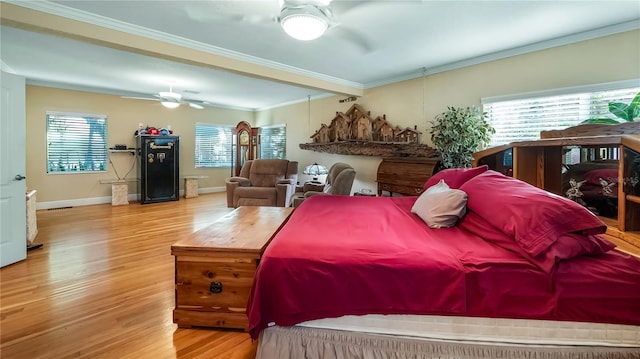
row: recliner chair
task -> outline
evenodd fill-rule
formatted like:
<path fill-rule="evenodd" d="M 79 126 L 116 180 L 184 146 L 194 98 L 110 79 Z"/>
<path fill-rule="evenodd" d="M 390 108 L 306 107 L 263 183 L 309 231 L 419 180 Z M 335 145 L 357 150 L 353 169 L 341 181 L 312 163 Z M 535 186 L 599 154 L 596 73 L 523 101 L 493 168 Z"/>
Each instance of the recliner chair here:
<path fill-rule="evenodd" d="M 236 208 L 240 206 L 266 206 L 289 207 L 291 200 L 296 189 L 297 180 L 298 162 L 280 159 L 257 159 L 253 160 L 247 160 L 242 167 L 239 177 L 231 177 L 226 181 L 227 201 L 228 208 Z"/>
<path fill-rule="evenodd" d="M 311 183 L 305 183 L 303 186 L 303 193 L 297 193 L 292 204 L 296 207 L 305 199 L 317 195 L 350 195 L 352 186 L 355 178 L 356 172 L 349 164 L 338 162 L 331 166 L 328 172 L 325 185 L 318 185 Z"/>

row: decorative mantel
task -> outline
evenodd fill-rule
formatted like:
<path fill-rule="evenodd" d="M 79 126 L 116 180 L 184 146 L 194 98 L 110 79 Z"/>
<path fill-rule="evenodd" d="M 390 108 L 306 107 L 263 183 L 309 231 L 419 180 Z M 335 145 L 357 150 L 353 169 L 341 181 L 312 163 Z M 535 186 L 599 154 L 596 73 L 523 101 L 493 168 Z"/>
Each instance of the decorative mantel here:
<path fill-rule="evenodd" d="M 414 143 L 388 143 L 368 141 L 341 141 L 330 143 L 315 143 L 299 144 L 301 149 L 334 154 L 351 155 L 377 156 L 384 157 L 433 157 L 437 156 L 435 149 L 424 144 Z"/>
<path fill-rule="evenodd" d="M 366 112 L 360 105 L 355 104 L 345 113 L 337 112 L 329 126 L 323 124 L 311 137 L 313 142 L 299 145 L 301 149 L 335 154 L 352 155 L 378 156 L 387 157 L 391 156 L 398 157 L 436 157 L 435 149 L 419 142 L 420 133 L 416 127 L 410 128 L 393 127 L 386 119 L 386 115 L 381 116 L 371 119 L 370 112 Z"/>

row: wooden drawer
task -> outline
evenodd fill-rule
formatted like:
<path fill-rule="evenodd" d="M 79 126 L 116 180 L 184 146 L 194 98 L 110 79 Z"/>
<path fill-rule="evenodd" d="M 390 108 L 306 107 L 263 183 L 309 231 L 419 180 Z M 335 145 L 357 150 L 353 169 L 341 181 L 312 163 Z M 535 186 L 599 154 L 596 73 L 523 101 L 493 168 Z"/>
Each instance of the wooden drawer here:
<path fill-rule="evenodd" d="M 432 176 L 438 165 L 438 158 L 384 158 L 379 165 L 377 173 L 378 191 L 379 196 L 385 191 L 407 195 L 419 195 L 425 182 Z"/>
<path fill-rule="evenodd" d="M 235 312 L 240 311 L 244 312 L 248 300 L 249 294 L 256 269 L 256 263 L 252 260 L 241 262 L 232 260 L 199 262 L 185 261 L 178 258 L 176 262 L 176 304 L 178 309 L 205 310 L 218 310 Z"/>
<path fill-rule="evenodd" d="M 412 196 L 416 196 L 422 194 L 422 186 L 418 187 L 405 186 L 387 183 L 378 183 L 378 192 L 387 191 L 393 193 L 397 193 Z"/>

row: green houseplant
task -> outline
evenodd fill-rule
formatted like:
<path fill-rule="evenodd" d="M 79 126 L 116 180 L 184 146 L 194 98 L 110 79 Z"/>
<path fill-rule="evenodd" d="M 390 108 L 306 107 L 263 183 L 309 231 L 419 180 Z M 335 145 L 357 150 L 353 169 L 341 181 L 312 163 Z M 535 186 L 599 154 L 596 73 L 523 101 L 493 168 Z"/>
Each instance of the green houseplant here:
<path fill-rule="evenodd" d="M 489 143 L 491 134 L 495 133 L 495 129 L 486 121 L 486 113 L 476 106 L 462 108 L 448 107 L 447 111 L 437 115 L 432 123 L 432 127 L 430 131 L 432 142 L 440 154 L 443 168 L 447 168 L 470 167 L 473 159 L 473 153 L 484 147 Z"/>
<path fill-rule="evenodd" d="M 633 122 L 640 119 L 640 91 L 628 105 L 620 102 L 611 102 L 608 104 L 609 112 L 619 119 L 605 118 L 594 118 L 583 121 L 582 124 L 618 124 L 626 122 Z"/>

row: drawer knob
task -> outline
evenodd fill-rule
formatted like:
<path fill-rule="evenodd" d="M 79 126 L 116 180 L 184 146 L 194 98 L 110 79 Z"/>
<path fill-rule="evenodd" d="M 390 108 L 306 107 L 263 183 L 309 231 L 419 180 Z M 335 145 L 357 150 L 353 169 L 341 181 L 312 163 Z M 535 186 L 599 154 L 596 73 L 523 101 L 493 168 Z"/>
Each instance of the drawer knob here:
<path fill-rule="evenodd" d="M 210 284 L 209 291 L 212 293 L 222 293 L 223 288 L 221 282 L 210 282 Z"/>

